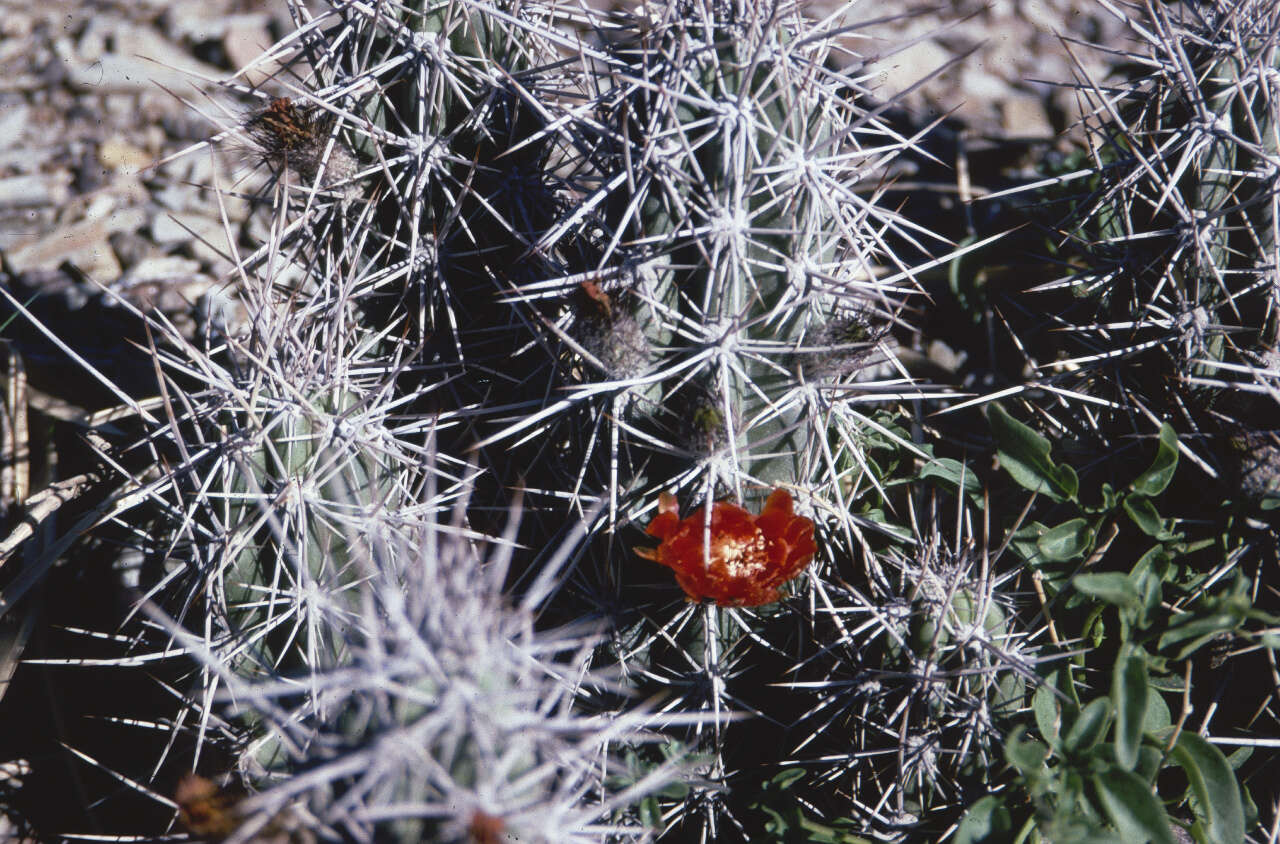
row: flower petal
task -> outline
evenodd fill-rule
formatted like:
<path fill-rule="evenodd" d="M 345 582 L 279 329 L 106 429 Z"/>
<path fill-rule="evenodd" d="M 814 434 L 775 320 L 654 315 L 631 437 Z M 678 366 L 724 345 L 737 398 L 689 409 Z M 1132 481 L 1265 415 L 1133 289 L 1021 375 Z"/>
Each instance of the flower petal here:
<path fill-rule="evenodd" d="M 659 500 L 659 514 L 648 524 L 647 533 L 663 540 L 657 549 L 636 549 L 638 555 L 672 568 L 678 583 L 691 600 L 711 599 L 721 606 L 755 606 L 779 600 L 778 588 L 806 568 L 816 551 L 813 521 L 794 515 L 792 498 L 786 490 L 773 490 L 758 517 L 731 501 L 714 502 L 708 531 L 705 507 L 679 521 L 677 499 L 664 493 Z"/>

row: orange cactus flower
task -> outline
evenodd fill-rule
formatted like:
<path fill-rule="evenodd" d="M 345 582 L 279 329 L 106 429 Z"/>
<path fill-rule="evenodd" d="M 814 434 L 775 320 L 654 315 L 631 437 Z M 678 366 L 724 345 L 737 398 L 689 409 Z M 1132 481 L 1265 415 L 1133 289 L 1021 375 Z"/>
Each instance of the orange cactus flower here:
<path fill-rule="evenodd" d="M 691 600 L 712 599 L 718 606 L 758 606 L 779 600 L 779 587 L 799 574 L 811 561 L 816 551 L 813 520 L 793 514 L 793 501 L 787 490 L 773 490 L 758 517 L 728 500 L 712 505 L 710 531 L 710 563 L 705 559 L 706 512 L 703 508 L 680 521 L 676 497 L 663 492 L 659 501 L 659 514 L 649 523 L 646 533 L 663 540 L 657 548 L 635 548 L 637 554 L 673 569 L 679 584 Z"/>

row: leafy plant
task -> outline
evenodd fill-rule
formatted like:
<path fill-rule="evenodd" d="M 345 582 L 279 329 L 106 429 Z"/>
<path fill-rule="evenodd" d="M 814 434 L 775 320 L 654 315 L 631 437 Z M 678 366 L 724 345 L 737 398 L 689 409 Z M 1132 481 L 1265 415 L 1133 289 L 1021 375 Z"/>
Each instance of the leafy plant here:
<path fill-rule="evenodd" d="M 1219 637 L 1252 638 L 1275 619 L 1251 604 L 1241 572 L 1219 588 L 1192 564 L 1198 552 L 1214 548 L 1214 540 L 1190 541 L 1176 520 L 1161 518 L 1156 504 L 1176 478 L 1180 443 L 1169 425 L 1162 426 L 1152 462 L 1120 491 L 1103 482 L 1095 504 L 1083 504 L 1077 472 L 1053 459 L 1050 442 L 994 404 L 988 411 L 1001 465 L 1018 485 L 1082 514 L 1049 528 L 1035 522 L 1015 532 L 1011 545 L 1028 561 L 1042 589 L 1043 609 L 1055 642 L 1065 648 L 1073 637 L 1105 656 L 1079 651 L 1045 675 L 1032 697 L 1036 738 L 1027 724 L 1015 730 L 1005 749 L 1016 792 L 1027 796 L 1028 810 L 1001 793 L 976 801 L 957 830 L 956 840 L 1175 841 L 1168 809 L 1183 805 L 1195 821 L 1186 825 L 1199 841 L 1242 841 L 1254 812 L 1224 754 L 1203 737 L 1183 728 L 1187 712 L 1175 725 L 1162 692 L 1182 692 L 1186 708 L 1193 657 Z M 1110 665 L 1110 695 L 1089 696 L 1089 665 Z M 1127 571 L 1114 569 L 1135 540 L 1153 543 Z"/>

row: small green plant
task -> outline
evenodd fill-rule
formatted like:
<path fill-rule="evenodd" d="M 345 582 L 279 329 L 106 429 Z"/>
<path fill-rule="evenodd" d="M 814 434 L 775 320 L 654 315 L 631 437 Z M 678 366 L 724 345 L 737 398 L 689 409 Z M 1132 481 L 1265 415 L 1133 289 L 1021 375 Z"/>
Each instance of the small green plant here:
<path fill-rule="evenodd" d="M 1048 499 L 1051 510 L 1074 509 L 1079 515 L 1049 527 L 1034 521 L 1012 533 L 1010 546 L 1027 561 L 1043 602 L 1042 613 L 1052 638 L 1066 658 L 1053 661 L 1031 698 L 1035 722 L 1015 729 L 1004 751 L 1012 776 L 1012 791 L 984 797 L 972 806 L 957 831 L 956 841 L 1173 841 L 1171 810 L 1201 842 L 1241 842 L 1256 813 L 1234 770 L 1247 754 L 1228 762 L 1222 751 L 1187 726 L 1191 673 L 1199 655 L 1217 641 L 1254 641 L 1269 649 L 1276 644 L 1264 630 L 1276 620 L 1251 604 L 1247 579 L 1237 566 L 1241 548 L 1226 549 L 1222 538 L 1191 539 L 1188 528 L 1205 529 L 1187 520 L 1163 518 L 1158 509 L 1179 468 L 1179 441 L 1169 425 L 1161 426 L 1152 462 L 1119 490 L 1104 481 L 1090 504 L 1075 469 L 1054 459 L 1049 441 L 994 404 L 988 413 L 1001 466 L 1018 486 Z M 1175 723 L 1164 694 L 1182 695 L 1183 716 Z M 1094 674 L 1109 676 L 1110 695 L 1091 694 Z M 1203 569 L 1215 552 L 1224 553 L 1220 566 Z"/>
<path fill-rule="evenodd" d="M 1154 790 L 1163 770 L 1178 769 L 1188 786 L 1184 803 L 1195 820 L 1187 825 L 1200 841 L 1222 844 L 1244 841 L 1247 816 L 1233 769 L 1222 752 L 1196 733 L 1181 730 L 1171 722 L 1170 711 L 1159 696 L 1150 694 L 1145 660 L 1140 651 L 1128 651 L 1116 662 L 1111 694 L 1082 702 L 1073 694 L 1078 682 L 1066 676 L 1064 695 L 1052 679 L 1036 692 L 1034 706 L 1040 739 L 1028 738 L 1021 727 L 1010 736 L 1004 753 L 1019 785 L 1017 804 L 1004 795 L 982 797 L 965 816 L 952 840 L 966 844 L 1002 841 L 1049 842 L 1175 842 L 1174 823 Z"/>

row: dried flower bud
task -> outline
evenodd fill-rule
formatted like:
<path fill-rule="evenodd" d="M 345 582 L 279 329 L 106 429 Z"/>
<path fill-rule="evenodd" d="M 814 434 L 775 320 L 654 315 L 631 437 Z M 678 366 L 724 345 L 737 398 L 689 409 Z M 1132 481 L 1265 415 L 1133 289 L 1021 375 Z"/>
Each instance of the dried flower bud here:
<path fill-rule="evenodd" d="M 326 190 L 352 177 L 358 171 L 358 162 L 353 153 L 342 143 L 335 139 L 330 150 L 330 143 L 334 121 L 333 115 L 313 109 L 299 108 L 290 98 L 276 98 L 263 110 L 246 121 L 245 129 L 258 147 L 264 159 L 275 169 L 293 171 L 307 187 L 315 186 Z"/>
<path fill-rule="evenodd" d="M 206 841 L 220 841 L 230 836 L 238 827 L 240 820 L 236 808 L 238 798 L 208 779 L 190 772 L 181 778 L 175 792 L 175 800 L 179 808 L 179 821 L 192 834 Z"/>

